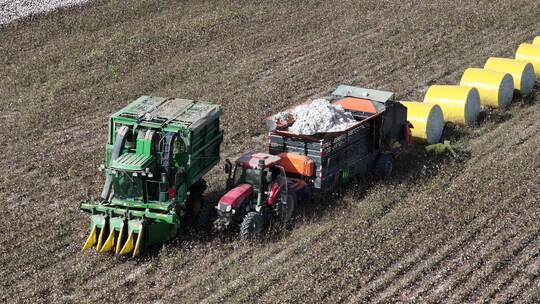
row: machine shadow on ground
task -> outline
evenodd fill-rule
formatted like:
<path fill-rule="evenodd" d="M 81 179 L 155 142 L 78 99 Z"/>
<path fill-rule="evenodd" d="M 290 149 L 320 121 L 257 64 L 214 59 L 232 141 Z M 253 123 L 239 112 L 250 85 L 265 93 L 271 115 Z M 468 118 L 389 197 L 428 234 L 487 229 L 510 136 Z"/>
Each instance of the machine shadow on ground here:
<path fill-rule="evenodd" d="M 452 162 L 462 162 L 470 156 L 468 151 L 457 151 L 457 157 L 453 157 L 450 153 L 438 154 L 426 152 L 424 145 L 414 144 L 411 149 L 402 155 L 395 163 L 395 172 L 392 178 L 385 180 L 379 180 L 373 176 L 359 177 L 354 178 L 348 183 L 340 186 L 332 193 L 315 198 L 312 202 L 300 204 L 296 215 L 293 221 L 285 224 L 273 221 L 269 226 L 267 232 L 262 238 L 244 242 L 246 243 L 253 242 L 259 245 L 278 241 L 290 234 L 298 224 L 316 221 L 332 211 L 342 207 L 346 204 L 345 197 L 351 197 L 357 201 L 361 201 L 369 190 L 375 185 L 381 183 L 385 184 L 398 183 L 415 183 L 437 174 L 443 163 Z M 179 237 L 167 244 L 174 248 L 180 248 L 187 242 L 198 242 L 202 243 L 219 242 L 225 244 L 239 241 L 238 232 L 234 230 L 217 233 L 210 229 L 202 231 L 185 224 Z M 217 189 L 206 194 L 207 198 L 211 201 L 216 201 L 223 194 L 223 190 Z M 159 254 L 161 245 L 154 248 L 148 248 L 145 256 L 155 256 Z M 457 130 L 448 130 L 448 135 L 452 138 L 458 138 L 467 134 L 457 134 Z M 388 208 L 387 213 L 392 209 Z"/>

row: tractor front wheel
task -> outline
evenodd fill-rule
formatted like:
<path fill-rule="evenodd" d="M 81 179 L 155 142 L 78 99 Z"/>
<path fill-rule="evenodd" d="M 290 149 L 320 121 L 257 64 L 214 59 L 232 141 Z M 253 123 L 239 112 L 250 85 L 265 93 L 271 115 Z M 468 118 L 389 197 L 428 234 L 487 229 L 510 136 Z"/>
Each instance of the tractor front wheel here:
<path fill-rule="evenodd" d="M 259 212 L 252 211 L 247 214 L 241 224 L 240 229 L 240 238 L 243 240 L 247 240 L 255 238 L 261 236 L 266 224 L 265 218 L 263 214 Z"/>

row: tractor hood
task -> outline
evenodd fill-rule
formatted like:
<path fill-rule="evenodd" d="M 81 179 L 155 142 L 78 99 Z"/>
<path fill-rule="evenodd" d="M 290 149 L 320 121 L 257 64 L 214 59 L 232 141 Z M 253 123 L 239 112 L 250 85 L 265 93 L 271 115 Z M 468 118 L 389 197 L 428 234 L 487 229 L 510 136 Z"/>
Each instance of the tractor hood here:
<path fill-rule="evenodd" d="M 241 184 L 227 192 L 219 201 L 219 206 L 231 206 L 232 208 L 236 208 L 247 198 L 252 194 L 253 190 L 252 186 L 248 184 Z"/>
<path fill-rule="evenodd" d="M 112 160 L 110 165 L 111 169 L 123 171 L 143 171 L 147 168 L 149 168 L 154 161 L 154 158 L 151 156 L 141 154 L 133 153 L 125 153 L 119 157 L 114 160 Z"/>

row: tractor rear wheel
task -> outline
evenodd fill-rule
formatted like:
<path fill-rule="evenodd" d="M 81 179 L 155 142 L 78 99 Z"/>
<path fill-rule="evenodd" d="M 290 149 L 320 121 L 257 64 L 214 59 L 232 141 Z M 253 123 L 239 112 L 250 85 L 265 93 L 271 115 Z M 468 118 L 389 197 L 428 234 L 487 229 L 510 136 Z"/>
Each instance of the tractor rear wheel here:
<path fill-rule="evenodd" d="M 292 194 L 288 193 L 284 201 L 283 196 L 279 201 L 278 211 L 279 219 L 283 222 L 287 222 L 292 220 L 296 214 L 297 208 L 297 204 L 296 197 Z"/>
<path fill-rule="evenodd" d="M 389 154 L 381 154 L 378 158 L 376 162 L 375 169 L 375 175 L 379 178 L 385 180 L 383 179 L 387 179 L 392 176 L 394 164 L 394 159 L 393 155 Z"/>
<path fill-rule="evenodd" d="M 255 238 L 261 236 L 266 224 L 265 218 L 263 214 L 259 212 L 252 211 L 247 214 L 241 224 L 240 229 L 240 238 L 243 240 L 247 240 Z"/>

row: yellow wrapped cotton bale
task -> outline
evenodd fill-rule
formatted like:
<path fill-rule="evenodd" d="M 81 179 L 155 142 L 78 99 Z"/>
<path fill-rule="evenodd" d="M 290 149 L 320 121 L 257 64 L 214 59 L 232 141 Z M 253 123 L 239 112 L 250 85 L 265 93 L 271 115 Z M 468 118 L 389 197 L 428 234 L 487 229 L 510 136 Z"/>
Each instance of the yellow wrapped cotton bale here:
<path fill-rule="evenodd" d="M 536 79 L 536 78 L 533 66 L 531 63 L 524 61 L 506 58 L 502 58 L 490 57 L 486 62 L 483 69 L 491 70 L 508 73 L 512 75 L 514 83 L 514 88 L 518 91 L 524 96 L 528 95 L 532 92 Z"/>
<path fill-rule="evenodd" d="M 529 62 L 533 65 L 536 76 L 540 76 L 540 45 L 535 45 L 526 43 L 522 43 L 516 52 L 515 59 L 524 61 Z"/>
<path fill-rule="evenodd" d="M 451 85 L 434 85 L 429 88 L 424 98 L 424 103 L 429 103 L 438 104 L 442 109 L 445 121 L 453 122 L 457 124 L 468 125 L 474 123 L 477 119 L 480 109 L 480 99 L 478 91 L 476 88 Z"/>
<path fill-rule="evenodd" d="M 509 105 L 512 101 L 514 89 L 513 79 L 510 74 L 501 72 L 476 68 L 467 68 L 463 74 L 460 83 L 461 86 L 473 87 L 477 89 L 480 97 L 480 101 L 481 105 L 496 107 L 504 107 Z"/>
<path fill-rule="evenodd" d="M 534 38 L 533 43 L 535 45 L 540 45 L 540 36 L 538 36 Z"/>
<path fill-rule="evenodd" d="M 401 102 L 407 109 L 407 120 L 411 123 L 413 127 L 411 130 L 413 138 L 418 141 L 424 143 L 433 144 L 439 142 L 444 128 L 444 117 L 441 108 L 436 104 L 432 104 L 413 101 L 403 101 Z"/>

